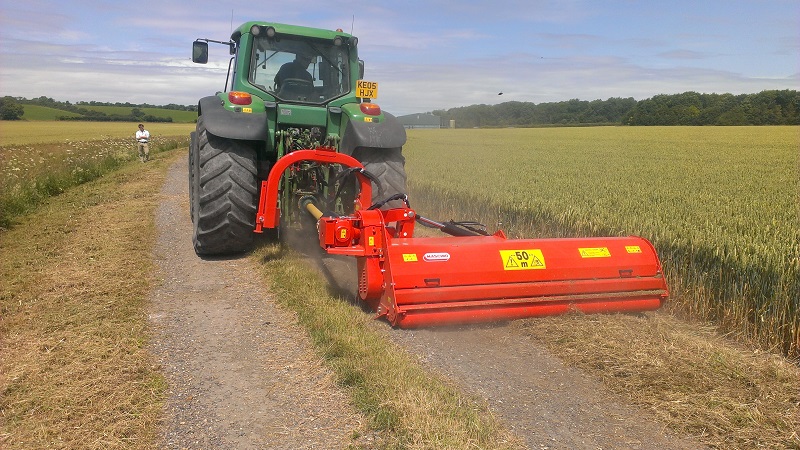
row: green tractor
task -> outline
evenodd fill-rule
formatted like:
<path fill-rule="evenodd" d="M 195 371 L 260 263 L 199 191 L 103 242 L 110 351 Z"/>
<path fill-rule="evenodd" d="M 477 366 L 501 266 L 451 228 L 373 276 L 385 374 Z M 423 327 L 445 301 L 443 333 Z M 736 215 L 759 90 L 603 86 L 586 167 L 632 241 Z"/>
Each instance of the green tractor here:
<path fill-rule="evenodd" d="M 252 246 L 259 202 L 271 170 L 281 158 L 298 150 L 323 149 L 348 155 L 359 161 L 372 181 L 372 201 L 376 203 L 406 192 L 406 178 L 402 148 L 406 140 L 405 130 L 396 118 L 370 101 L 377 96 L 377 83 L 363 80 L 364 66 L 357 53 L 357 38 L 344 32 L 264 22 L 246 22 L 235 31 L 228 42 L 200 38 L 193 43 L 193 62 L 203 64 L 208 62 L 209 42 L 227 45 L 231 56 L 224 92 L 199 99 L 196 131 L 192 133 L 189 154 L 190 207 L 193 224 L 193 245 L 197 255 L 221 255 L 247 251 Z M 317 161 L 299 161 L 284 170 L 278 193 L 281 227 L 301 226 L 307 219 L 301 205 L 309 199 L 334 214 L 347 214 L 353 211 L 359 185 L 351 168 Z"/>

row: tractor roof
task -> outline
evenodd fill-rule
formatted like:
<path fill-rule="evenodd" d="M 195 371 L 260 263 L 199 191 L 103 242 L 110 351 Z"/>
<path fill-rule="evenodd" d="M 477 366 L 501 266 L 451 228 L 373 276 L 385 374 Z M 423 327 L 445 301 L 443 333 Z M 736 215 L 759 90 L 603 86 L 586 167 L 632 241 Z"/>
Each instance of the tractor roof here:
<path fill-rule="evenodd" d="M 274 28 L 277 34 L 296 35 L 324 39 L 334 39 L 337 35 L 346 40 L 351 35 L 340 30 L 329 30 L 317 28 L 269 22 L 257 21 L 251 21 L 243 24 L 235 30 L 231 37 L 233 40 L 237 40 L 244 34 L 250 32 L 251 28 L 255 25 L 266 28 L 270 27 Z"/>

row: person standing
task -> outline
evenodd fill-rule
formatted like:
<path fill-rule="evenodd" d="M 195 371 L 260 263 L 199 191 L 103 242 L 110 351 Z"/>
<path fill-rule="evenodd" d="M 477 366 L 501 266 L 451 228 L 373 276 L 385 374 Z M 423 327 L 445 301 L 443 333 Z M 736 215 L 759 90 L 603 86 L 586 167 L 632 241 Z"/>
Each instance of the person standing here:
<path fill-rule="evenodd" d="M 149 160 L 149 144 L 150 134 L 146 129 L 145 131 L 144 125 L 140 123 L 137 131 L 135 137 L 137 141 L 138 152 L 141 162 L 145 162 Z"/>

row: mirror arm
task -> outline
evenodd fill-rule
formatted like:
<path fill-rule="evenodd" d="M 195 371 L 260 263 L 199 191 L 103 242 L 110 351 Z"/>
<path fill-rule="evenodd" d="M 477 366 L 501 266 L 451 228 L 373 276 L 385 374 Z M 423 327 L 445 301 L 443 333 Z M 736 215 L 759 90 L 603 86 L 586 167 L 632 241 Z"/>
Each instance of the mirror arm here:
<path fill-rule="evenodd" d="M 203 41 L 207 43 L 211 42 L 220 44 L 227 45 L 229 46 L 229 50 L 231 55 L 235 54 L 236 47 L 236 43 L 232 40 L 226 41 L 221 41 L 210 39 L 196 39 L 196 41 Z"/>

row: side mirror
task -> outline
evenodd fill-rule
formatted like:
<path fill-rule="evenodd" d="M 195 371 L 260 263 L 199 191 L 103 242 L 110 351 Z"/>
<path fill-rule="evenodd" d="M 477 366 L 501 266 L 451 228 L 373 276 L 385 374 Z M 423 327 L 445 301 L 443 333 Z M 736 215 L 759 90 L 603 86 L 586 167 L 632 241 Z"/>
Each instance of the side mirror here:
<path fill-rule="evenodd" d="M 359 71 L 359 79 L 363 79 L 364 75 L 364 61 L 359 59 L 358 61 Z"/>
<path fill-rule="evenodd" d="M 206 64 L 208 61 L 208 43 L 200 41 L 194 41 L 192 49 L 192 62 L 200 64 Z"/>

